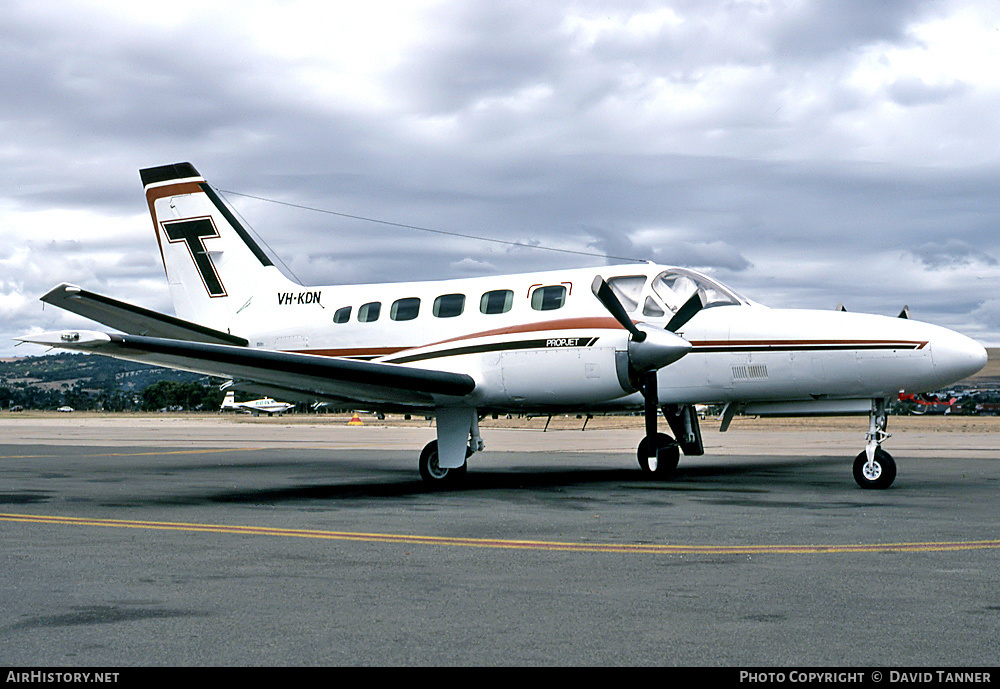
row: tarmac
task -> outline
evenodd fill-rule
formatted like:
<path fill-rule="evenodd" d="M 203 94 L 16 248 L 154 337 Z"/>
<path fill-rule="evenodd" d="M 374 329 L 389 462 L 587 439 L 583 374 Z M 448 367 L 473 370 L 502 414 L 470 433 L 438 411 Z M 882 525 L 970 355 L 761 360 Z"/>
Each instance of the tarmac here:
<path fill-rule="evenodd" d="M 897 460 L 899 477 L 888 491 L 861 490 L 851 476 L 851 460 L 863 447 L 867 418 L 783 422 L 740 419 L 723 435 L 705 421 L 706 456 L 682 459 L 674 480 L 647 481 L 635 460 L 642 419 L 576 419 L 541 419 L 483 420 L 487 450 L 470 458 L 468 482 L 456 490 L 428 491 L 417 474 L 417 455 L 435 430 L 423 419 L 347 426 L 348 417 L 28 414 L 0 413 L 0 664 L 10 667 L 277 666 L 624 666 L 913 668 L 995 667 L 1000 656 L 1000 434 L 1000 420 L 965 417 L 890 417 L 888 449 Z"/>

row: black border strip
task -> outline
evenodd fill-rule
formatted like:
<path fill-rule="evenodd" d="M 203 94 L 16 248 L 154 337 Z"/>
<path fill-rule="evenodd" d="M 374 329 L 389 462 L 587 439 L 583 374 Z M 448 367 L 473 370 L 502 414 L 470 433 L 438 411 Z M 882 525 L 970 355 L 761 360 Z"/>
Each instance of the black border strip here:
<path fill-rule="evenodd" d="M 592 347 L 599 338 L 595 337 L 563 337 L 551 338 L 511 341 L 468 346 L 392 358 L 382 359 L 387 363 L 400 364 L 454 356 L 521 349 L 566 349 L 574 347 Z M 569 340 L 571 339 L 579 340 L 581 344 L 573 345 L 547 346 L 547 343 L 552 340 Z"/>

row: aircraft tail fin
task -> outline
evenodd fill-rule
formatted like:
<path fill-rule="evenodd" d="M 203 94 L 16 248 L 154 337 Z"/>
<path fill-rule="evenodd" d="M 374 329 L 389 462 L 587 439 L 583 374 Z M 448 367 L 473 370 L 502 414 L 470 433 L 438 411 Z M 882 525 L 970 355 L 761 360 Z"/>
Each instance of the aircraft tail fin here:
<path fill-rule="evenodd" d="M 139 170 L 167 277 L 177 317 L 226 331 L 238 312 L 247 307 L 256 293 L 273 286 L 287 290 L 292 283 L 283 275 L 206 181 L 190 163 L 178 163 Z"/>

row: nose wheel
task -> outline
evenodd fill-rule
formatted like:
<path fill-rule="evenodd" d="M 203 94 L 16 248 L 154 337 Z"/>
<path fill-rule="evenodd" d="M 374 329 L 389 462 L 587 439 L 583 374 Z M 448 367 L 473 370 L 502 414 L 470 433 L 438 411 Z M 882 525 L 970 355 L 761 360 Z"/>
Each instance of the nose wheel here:
<path fill-rule="evenodd" d="M 870 489 L 884 489 L 889 487 L 894 481 L 896 474 L 896 465 L 891 455 L 880 448 L 877 448 L 870 463 L 866 451 L 861 452 L 854 461 L 853 468 L 853 474 L 857 483 L 861 488 Z"/>

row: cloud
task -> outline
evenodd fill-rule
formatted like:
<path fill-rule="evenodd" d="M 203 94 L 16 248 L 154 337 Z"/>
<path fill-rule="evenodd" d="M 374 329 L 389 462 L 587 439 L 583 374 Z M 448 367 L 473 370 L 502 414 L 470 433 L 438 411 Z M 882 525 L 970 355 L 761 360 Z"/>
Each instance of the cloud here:
<path fill-rule="evenodd" d="M 963 241 L 955 239 L 946 239 L 939 242 L 932 242 L 923 244 L 912 252 L 926 267 L 934 269 L 944 267 L 976 265 L 993 266 L 998 265 L 998 261 L 988 253 L 974 247 Z"/>
<path fill-rule="evenodd" d="M 990 298 L 978 305 L 973 312 L 975 319 L 987 328 L 993 330 L 1000 329 L 1000 298 Z"/>
<path fill-rule="evenodd" d="M 954 96 L 960 95 L 968 91 L 968 86 L 961 82 L 952 82 L 944 84 L 929 84 L 918 77 L 908 76 L 895 81 L 886 88 L 894 103 L 904 106 L 925 105 L 929 104 L 940 103 Z"/>

